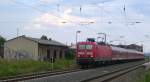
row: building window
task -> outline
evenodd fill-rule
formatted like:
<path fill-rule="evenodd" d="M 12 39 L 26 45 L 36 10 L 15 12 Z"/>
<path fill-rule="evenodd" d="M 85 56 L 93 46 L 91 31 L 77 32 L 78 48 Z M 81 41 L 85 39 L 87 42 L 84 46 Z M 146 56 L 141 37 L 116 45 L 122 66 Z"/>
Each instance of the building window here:
<path fill-rule="evenodd" d="M 62 50 L 60 50 L 60 58 L 62 58 Z"/>

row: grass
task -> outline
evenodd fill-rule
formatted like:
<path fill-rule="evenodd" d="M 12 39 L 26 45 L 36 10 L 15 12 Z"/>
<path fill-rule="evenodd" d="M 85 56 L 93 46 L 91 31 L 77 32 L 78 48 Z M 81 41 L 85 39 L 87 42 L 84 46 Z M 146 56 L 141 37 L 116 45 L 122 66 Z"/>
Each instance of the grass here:
<path fill-rule="evenodd" d="M 150 82 L 150 72 L 148 72 L 145 76 L 145 82 Z"/>
<path fill-rule="evenodd" d="M 144 81 L 141 82 L 150 82 L 150 70 L 148 70 L 145 75 L 145 77 Z"/>
<path fill-rule="evenodd" d="M 148 70 L 145 74 L 143 79 L 142 79 L 138 82 L 150 82 L 150 70 Z"/>
<path fill-rule="evenodd" d="M 5 77 L 17 75 L 24 74 L 35 73 L 37 72 L 48 71 L 52 70 L 52 63 L 48 62 L 45 61 L 45 62 L 30 60 L 17 60 L 19 61 L 15 60 L 2 60 L 1 58 L 0 63 L 0 77 Z M 54 72 L 56 70 L 64 70 L 69 69 L 77 67 L 76 66 L 75 60 L 68 60 L 63 59 L 59 60 L 56 60 L 55 64 L 54 62 L 53 64 L 53 68 Z"/>

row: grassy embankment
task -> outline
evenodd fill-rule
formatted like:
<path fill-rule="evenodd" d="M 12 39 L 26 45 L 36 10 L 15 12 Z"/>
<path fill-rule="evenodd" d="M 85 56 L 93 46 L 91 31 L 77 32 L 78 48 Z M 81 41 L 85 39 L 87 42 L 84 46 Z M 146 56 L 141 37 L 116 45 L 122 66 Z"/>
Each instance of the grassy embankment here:
<path fill-rule="evenodd" d="M 18 60 L 20 61 L 12 60 L 7 61 L 9 60 L 0 60 L 0 78 L 10 76 L 18 75 L 23 74 L 27 74 L 39 72 L 52 70 L 52 65 L 53 67 L 54 72 L 56 70 L 64 70 L 69 69 L 77 67 L 76 66 L 75 60 L 71 59 L 73 60 L 66 59 L 68 60 L 63 59 L 61 60 L 56 60 L 56 62 L 52 64 L 53 63 L 47 62 L 36 61 L 30 60 Z"/>
<path fill-rule="evenodd" d="M 150 82 L 150 70 L 146 72 L 144 80 L 140 82 Z"/>
<path fill-rule="evenodd" d="M 150 70 L 149 70 L 145 73 L 145 78 L 140 82 L 150 82 Z M 150 57 L 146 56 L 145 55 L 145 60 L 146 62 L 150 62 Z"/>

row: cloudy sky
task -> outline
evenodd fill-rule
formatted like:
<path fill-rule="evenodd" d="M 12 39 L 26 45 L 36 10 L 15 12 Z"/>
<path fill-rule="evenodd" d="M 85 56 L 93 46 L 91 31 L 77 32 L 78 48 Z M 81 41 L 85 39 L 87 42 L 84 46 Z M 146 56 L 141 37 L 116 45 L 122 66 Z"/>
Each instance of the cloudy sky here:
<path fill-rule="evenodd" d="M 128 44 L 132 43 L 143 44 L 144 46 L 144 51 L 149 53 L 150 49 L 150 14 L 150 1 L 148 0 L 1 0 L 0 3 L 0 35 L 4 36 L 6 39 L 10 39 L 16 37 L 17 35 L 17 28 L 19 28 L 19 35 L 24 35 L 38 38 L 42 35 L 46 35 L 51 38 L 58 41 L 62 42 L 66 44 L 75 43 L 75 39 L 76 33 L 78 30 L 82 31 L 78 36 L 78 41 L 83 41 L 88 37 L 94 37 L 94 38 L 98 37 L 98 33 L 102 32 L 107 34 L 107 42 L 117 43 Z"/>

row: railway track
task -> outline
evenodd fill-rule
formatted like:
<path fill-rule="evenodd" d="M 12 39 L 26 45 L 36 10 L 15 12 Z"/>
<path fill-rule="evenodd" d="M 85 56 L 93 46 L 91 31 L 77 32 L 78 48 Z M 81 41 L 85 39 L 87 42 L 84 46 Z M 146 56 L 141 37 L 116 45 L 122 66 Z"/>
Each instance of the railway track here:
<path fill-rule="evenodd" d="M 81 81 L 82 82 L 111 82 L 113 80 L 118 78 L 123 75 L 135 70 L 144 65 L 140 64 L 139 65 L 135 65 L 130 67 L 123 68 L 118 70 L 112 71 L 102 75 L 91 78 Z"/>
<path fill-rule="evenodd" d="M 50 71 L 38 73 L 25 75 L 11 76 L 7 78 L 2 78 L 1 77 L 0 82 L 14 82 L 26 80 L 31 79 L 40 78 L 50 76 L 57 75 L 61 74 L 75 72 L 84 70 L 82 69 L 77 68 L 77 69 L 66 70 L 62 71 L 53 71 L 55 72 Z"/>
<path fill-rule="evenodd" d="M 131 70 L 127 71 L 127 69 L 129 69 L 133 67 L 137 67 L 143 63 L 139 61 L 137 62 L 133 62 L 121 64 L 110 65 L 98 68 L 82 69 L 74 69 L 67 71 L 67 70 L 65 71 L 49 72 L 33 74 L 34 75 L 19 76 L 15 77 L 7 78 L 0 80 L 0 82 L 2 81 L 3 82 L 16 82 L 20 81 L 25 82 L 98 82 L 96 81 L 101 82 L 107 82 L 107 81 L 112 79 L 116 77 L 118 76 L 116 75 L 121 76 L 117 74 L 121 74 L 126 73 L 122 71 L 130 72 L 129 71 Z"/>

